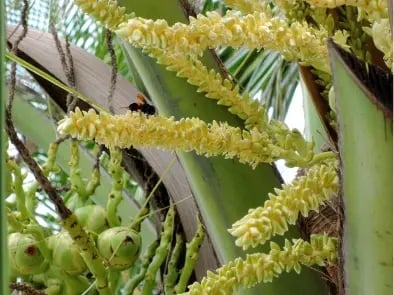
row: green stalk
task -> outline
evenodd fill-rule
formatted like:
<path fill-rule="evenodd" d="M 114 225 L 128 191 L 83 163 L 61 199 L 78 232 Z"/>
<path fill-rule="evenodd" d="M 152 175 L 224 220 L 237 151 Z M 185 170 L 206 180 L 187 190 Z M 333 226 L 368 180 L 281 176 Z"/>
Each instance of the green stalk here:
<path fill-rule="evenodd" d="M 254 170 L 235 161 L 224 159 L 220 157 L 205 158 L 194 153 L 177 153 L 190 184 L 208 233 L 220 262 L 225 263 L 240 256 L 244 255 L 243 251 L 235 246 L 233 238 L 228 234 L 227 229 L 237 220 L 247 213 L 248 209 L 262 205 L 268 194 L 276 187 L 280 186 L 281 180 L 277 173 L 275 168 L 269 165 L 260 165 Z M 204 94 L 196 92 L 196 88 L 158 64 L 152 59 L 143 54 L 138 50 L 125 43 L 125 54 L 131 58 L 144 84 L 148 94 L 161 114 L 169 116 L 174 116 L 178 119 L 184 117 L 198 117 L 208 122 L 216 121 L 227 122 L 233 126 L 244 126 L 243 122 L 233 115 L 229 113 L 225 107 L 217 105 L 215 101 L 205 98 Z M 298 276 L 291 274 L 284 275 L 278 280 L 270 284 L 262 285 L 241 294 L 285 294 L 290 288 L 294 294 L 324 294 L 325 287 L 318 275 L 308 271 Z M 178 0 L 160 1 L 147 0 L 142 2 L 119 1 L 120 5 L 124 5 L 128 12 L 134 11 L 137 16 L 146 17 L 154 19 L 165 18 L 170 25 L 177 21 L 185 22 L 184 12 Z M 203 60 L 208 67 L 215 68 L 219 71 L 220 67 L 212 54 L 208 51 Z M 285 236 L 289 239 L 291 235 L 299 236 L 296 230 Z"/>
<path fill-rule="evenodd" d="M 81 252 L 81 255 L 92 274 L 95 276 L 96 284 L 97 291 L 102 295 L 108 295 L 112 294 L 111 286 L 109 285 L 107 272 L 103 259 L 99 254 L 94 242 L 89 234 L 86 233 L 81 224 L 78 224 L 77 217 L 73 214 L 62 220 L 62 227 L 67 231 L 74 242 L 79 248 Z"/>
<path fill-rule="evenodd" d="M 22 175 L 21 168 L 16 162 L 10 159 L 7 164 L 8 168 L 12 171 L 13 171 L 14 179 L 13 185 L 16 198 L 16 203 L 17 209 L 20 213 L 22 219 L 27 219 L 33 215 L 35 213 L 29 211 L 26 206 L 26 197 L 25 192 L 23 188 L 23 180 L 24 180 Z"/>
<path fill-rule="evenodd" d="M 7 231 L 6 206 L 4 197 L 6 194 L 5 189 L 6 185 L 5 174 L 6 168 L 4 158 L 5 160 L 6 150 L 5 145 L 4 106 L 6 101 L 5 72 L 5 42 L 6 44 L 5 35 L 5 1 L 0 1 L 0 36 L 2 36 L 0 39 L 0 130 L 1 134 L 0 139 L 0 159 L 2 159 L 0 163 L 0 235 L 0 259 L 1 263 L 0 274 L 0 281 L 3 282 L 0 286 L 0 293 L 5 295 L 9 294 L 8 281 L 8 270 Z"/>
<path fill-rule="evenodd" d="M 196 233 L 194 237 L 186 246 L 185 262 L 183 268 L 180 272 L 180 277 L 175 289 L 176 295 L 185 291 L 188 283 L 198 258 L 198 252 L 205 237 L 205 233 L 202 224 L 198 220 L 198 225 Z"/>
<path fill-rule="evenodd" d="M 79 166 L 80 159 L 79 150 L 79 145 L 77 141 L 73 139 L 70 143 L 70 150 L 71 156 L 69 161 L 70 173 L 69 177 L 70 179 L 71 186 L 71 190 L 75 191 L 78 195 L 78 199 L 82 202 L 86 201 L 87 196 L 86 193 L 85 188 L 85 184 L 81 176 L 81 170 Z"/>
<path fill-rule="evenodd" d="M 8 262 L 7 239 L 7 226 L 5 196 L 6 181 L 5 177 L 6 169 L 5 157 L 3 156 L 6 154 L 5 143 L 6 142 L 4 120 L 4 106 L 7 99 L 6 93 L 5 80 L 5 38 L 1 37 L 0 40 L 0 130 L 1 134 L 0 139 L 0 211 L 0 259 L 1 263 L 0 278 L 0 293 L 6 295 L 11 291 L 8 288 Z M 0 36 L 6 36 L 5 35 L 5 1 L 0 1 Z"/>
<path fill-rule="evenodd" d="M 140 270 L 138 274 L 136 274 L 127 281 L 124 288 L 124 295 L 132 295 L 134 291 L 134 290 L 144 278 L 147 270 L 155 254 L 156 249 L 159 245 L 159 241 L 155 241 L 147 247 L 146 252 L 145 252 L 143 257 L 142 257 Z"/>
<path fill-rule="evenodd" d="M 377 74 L 370 64 L 369 69 L 361 63 L 354 60 L 348 55 L 344 55 L 339 52 L 330 44 L 329 49 L 333 74 L 339 132 L 339 144 L 342 166 L 343 197 L 345 218 L 342 250 L 344 257 L 345 287 L 347 295 L 388 294 L 393 294 L 392 280 L 393 276 L 393 237 L 392 233 L 393 223 L 393 142 L 392 111 L 382 106 L 377 95 L 371 93 L 381 86 L 375 82 L 369 82 L 373 87 L 364 84 L 355 76 L 365 70 L 369 70 L 369 75 L 365 74 L 363 80 L 368 82 L 372 78 L 383 86 L 385 79 Z M 392 90 L 382 86 L 382 91 L 387 92 Z M 351 67 L 345 63 L 350 60 Z"/>
<path fill-rule="evenodd" d="M 107 218 L 110 225 L 112 227 L 120 226 L 120 221 L 117 215 L 117 211 L 119 204 L 122 200 L 122 190 L 124 185 L 123 176 L 123 169 L 121 165 L 122 157 L 122 153 L 120 149 L 112 149 L 110 152 L 110 161 L 108 166 L 109 172 L 113 180 L 111 192 L 109 193 L 108 198 L 106 209 L 107 209 Z"/>
<path fill-rule="evenodd" d="M 164 277 L 164 286 L 165 294 L 168 295 L 172 294 L 176 294 L 176 291 L 174 289 L 177 280 L 179 275 L 179 271 L 177 265 L 179 261 L 182 251 L 184 247 L 184 242 L 182 237 L 180 234 L 176 234 L 176 243 L 172 251 L 170 261 L 169 259 L 167 272 Z"/>
<path fill-rule="evenodd" d="M 159 246 L 157 247 L 154 255 L 151 262 L 148 267 L 145 276 L 145 280 L 143 288 L 141 294 L 144 295 L 149 295 L 153 293 L 153 290 L 156 283 L 156 277 L 158 270 L 159 272 L 160 267 L 164 262 L 167 256 L 170 249 L 171 245 L 170 245 L 174 227 L 175 209 L 172 205 L 168 211 L 165 221 L 163 223 L 163 229 Z"/>

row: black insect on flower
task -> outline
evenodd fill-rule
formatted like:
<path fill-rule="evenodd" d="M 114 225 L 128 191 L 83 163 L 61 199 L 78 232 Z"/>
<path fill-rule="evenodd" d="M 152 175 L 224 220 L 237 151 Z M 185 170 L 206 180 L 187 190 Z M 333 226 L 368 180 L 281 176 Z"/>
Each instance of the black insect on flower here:
<path fill-rule="evenodd" d="M 139 93 L 136 96 L 136 97 L 138 101 L 135 103 L 131 103 L 128 107 L 129 110 L 133 112 L 135 111 L 139 111 L 148 115 L 154 115 L 156 112 L 156 110 L 154 106 L 147 103 L 143 94 Z"/>

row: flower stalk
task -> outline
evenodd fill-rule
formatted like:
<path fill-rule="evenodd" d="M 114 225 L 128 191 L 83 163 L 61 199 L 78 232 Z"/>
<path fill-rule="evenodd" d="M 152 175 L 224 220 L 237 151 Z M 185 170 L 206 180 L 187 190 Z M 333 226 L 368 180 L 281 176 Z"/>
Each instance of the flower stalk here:
<path fill-rule="evenodd" d="M 270 282 L 275 278 L 285 271 L 289 272 L 293 270 L 299 274 L 301 271 L 301 265 L 309 266 L 316 265 L 322 266 L 336 261 L 337 239 L 324 235 L 311 235 L 310 243 L 300 239 L 295 239 L 291 242 L 286 239 L 285 244 L 282 251 L 279 245 L 273 242 L 270 243 L 271 250 L 268 254 L 262 253 L 247 255 L 246 259 L 238 258 L 216 270 L 216 273 L 208 272 L 207 276 L 199 283 L 195 283 L 189 286 L 189 291 L 182 294 L 196 295 L 207 294 L 211 295 L 222 294 L 234 294 L 238 288 L 243 287 L 249 288 L 261 282 Z"/>
<path fill-rule="evenodd" d="M 15 161 L 10 158 L 7 161 L 7 169 L 12 173 L 13 177 L 12 186 L 13 184 L 13 190 L 15 194 L 16 198 L 16 204 L 17 208 L 20 213 L 21 220 L 22 219 L 28 219 L 32 217 L 33 212 L 29 211 L 26 205 L 26 195 L 23 186 L 23 182 L 25 177 L 26 176 L 22 175 L 21 168 Z"/>
<path fill-rule="evenodd" d="M 111 29 L 115 28 L 121 23 L 125 21 L 129 18 L 133 16 L 133 14 L 126 14 L 125 9 L 117 5 L 117 1 L 112 0 L 106 1 L 108 0 L 75 0 L 75 4 L 76 4 L 86 13 L 90 15 L 98 21 L 104 25 Z"/>
<path fill-rule="evenodd" d="M 288 229 L 288 224 L 293 225 L 295 224 L 300 214 L 306 218 L 311 210 L 318 212 L 320 206 L 338 193 L 339 185 L 339 181 L 336 169 L 337 165 L 336 161 L 331 161 L 312 167 L 305 176 L 300 177 L 296 179 L 289 185 L 283 185 L 282 190 L 276 189 L 274 194 L 269 193 L 269 199 L 265 201 L 264 206 L 249 210 L 248 214 L 233 224 L 232 228 L 228 231 L 237 238 L 236 245 L 241 247 L 245 250 L 251 247 L 255 247 L 266 242 L 274 235 L 283 235 Z"/>
<path fill-rule="evenodd" d="M 174 289 L 179 276 L 179 271 L 177 267 L 177 265 L 179 262 L 182 252 L 184 248 L 184 241 L 181 235 L 180 234 L 176 234 L 176 240 L 175 245 L 171 254 L 170 261 L 169 259 L 167 273 L 164 277 L 164 284 L 165 294 L 176 294 L 175 290 Z"/>
<path fill-rule="evenodd" d="M 227 106 L 229 111 L 245 121 L 245 125 L 247 129 L 257 128 L 262 132 L 268 123 L 268 117 L 265 106 L 258 103 L 258 101 L 251 99 L 248 94 L 240 94 L 240 90 L 238 85 L 233 85 L 233 82 L 223 77 L 213 69 L 209 69 L 202 63 L 200 59 L 177 53 L 169 53 L 162 49 L 145 50 L 145 52 L 156 58 L 159 64 L 167 65 L 167 70 L 176 72 L 178 77 L 186 78 L 187 82 L 198 87 L 197 92 L 206 92 L 206 97 L 217 100 L 219 105 Z"/>
<path fill-rule="evenodd" d="M 305 0 L 309 3 L 314 6 L 319 7 L 333 8 L 338 7 L 343 5 L 356 7 L 359 9 L 364 10 L 370 14 L 375 16 L 376 19 L 387 17 L 388 13 L 387 1 L 383 0 Z"/>
<path fill-rule="evenodd" d="M 82 140 L 93 140 L 110 148 L 116 147 L 120 148 L 137 147 L 155 147 L 188 152 L 193 150 L 198 154 L 203 154 L 207 156 L 213 156 L 222 155 L 226 158 L 238 158 L 241 163 L 246 163 L 254 167 L 263 162 L 270 163 L 278 159 L 285 159 L 289 165 L 307 167 L 309 163 L 314 162 L 313 143 L 307 143 L 298 131 L 294 130 L 288 134 L 278 133 L 274 138 L 270 138 L 271 132 L 261 133 L 256 129 L 247 131 L 232 127 L 225 123 L 214 122 L 210 124 L 196 118 L 189 118 L 176 121 L 172 118 L 166 118 L 159 116 L 149 116 L 135 112 L 129 112 L 124 115 L 112 115 L 105 113 L 98 114 L 92 109 L 87 112 L 76 109 L 75 112 L 71 112 L 69 117 L 59 122 L 58 131 L 63 134 L 68 134 L 75 138 Z M 325 158 L 335 158 L 335 153 L 325 154 Z M 291 147 L 299 147 L 293 151 Z"/>
<path fill-rule="evenodd" d="M 135 289 L 138 285 L 144 278 L 147 270 L 155 254 L 156 249 L 159 245 L 159 241 L 154 241 L 148 246 L 144 255 L 142 259 L 140 270 L 138 274 L 129 279 L 125 285 L 124 290 L 124 294 L 127 295 L 131 295 L 133 294 Z"/>
<path fill-rule="evenodd" d="M 108 166 L 110 175 L 112 176 L 112 187 L 111 191 L 108 196 L 107 207 L 107 216 L 109 224 L 112 227 L 116 226 L 120 226 L 120 220 L 117 213 L 118 206 L 122 200 L 122 192 L 124 184 L 123 175 L 123 169 L 121 165 L 122 157 L 122 153 L 120 149 L 116 148 L 112 148 L 110 151 L 110 161 Z"/>
<path fill-rule="evenodd" d="M 162 232 L 159 246 L 155 249 L 155 254 L 145 273 L 145 283 L 142 290 L 142 295 L 148 295 L 152 294 L 155 283 L 156 274 L 162 264 L 165 260 L 170 249 L 171 245 L 171 239 L 173 234 L 175 214 L 175 209 L 172 205 L 168 211 L 165 221 L 163 223 L 163 232 Z"/>
<path fill-rule="evenodd" d="M 253 49 L 260 48 L 275 50 L 284 55 L 286 59 L 300 62 L 305 65 L 310 65 L 325 72 L 329 72 L 328 57 L 325 42 L 327 38 L 327 33 L 324 28 L 318 29 L 311 28 L 305 23 L 295 22 L 289 25 L 279 17 L 273 17 L 262 12 L 256 12 L 242 17 L 229 10 L 224 17 L 216 12 L 209 12 L 206 16 L 200 15 L 196 18 L 190 17 L 189 24 L 177 23 L 172 26 L 168 25 L 166 21 L 161 19 L 155 21 L 138 17 L 130 19 L 126 22 L 119 25 L 115 32 L 121 37 L 126 39 L 134 46 L 145 49 L 159 48 L 174 53 L 181 53 L 192 56 L 201 56 L 205 49 L 223 46 L 230 46 L 236 48 L 244 47 Z"/>
<path fill-rule="evenodd" d="M 99 254 L 95 245 L 91 237 L 86 232 L 78 221 L 77 217 L 73 214 L 70 214 L 67 218 L 62 220 L 62 227 L 67 231 L 74 242 L 79 248 L 81 252 L 81 255 L 89 269 L 91 273 L 95 276 L 96 282 L 96 287 L 100 295 L 107 295 L 112 294 L 108 283 L 107 272 L 103 260 Z"/>
<path fill-rule="evenodd" d="M 180 277 L 178 282 L 175 288 L 175 293 L 178 294 L 185 291 L 189 280 L 197 261 L 198 256 L 198 252 L 201 246 L 205 236 L 205 233 L 202 225 L 200 221 L 198 220 L 196 233 L 192 240 L 186 245 L 186 256 L 184 266 L 180 273 Z"/>

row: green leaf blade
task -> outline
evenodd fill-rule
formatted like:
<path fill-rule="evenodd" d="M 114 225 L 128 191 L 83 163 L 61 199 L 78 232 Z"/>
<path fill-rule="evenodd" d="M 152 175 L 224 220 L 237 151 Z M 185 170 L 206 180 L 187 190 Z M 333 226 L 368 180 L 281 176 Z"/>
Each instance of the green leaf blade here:
<path fill-rule="evenodd" d="M 377 106 L 372 94 L 362 85 L 344 62 L 344 60 L 331 44 L 330 49 L 331 62 L 333 73 L 339 129 L 339 144 L 342 166 L 343 195 L 345 219 L 343 249 L 344 257 L 345 287 L 348 295 L 387 294 L 392 294 L 393 290 L 392 279 L 393 275 L 392 258 L 393 238 L 392 234 L 393 208 L 393 166 L 393 151 L 392 118 L 386 116 L 383 110 Z"/>

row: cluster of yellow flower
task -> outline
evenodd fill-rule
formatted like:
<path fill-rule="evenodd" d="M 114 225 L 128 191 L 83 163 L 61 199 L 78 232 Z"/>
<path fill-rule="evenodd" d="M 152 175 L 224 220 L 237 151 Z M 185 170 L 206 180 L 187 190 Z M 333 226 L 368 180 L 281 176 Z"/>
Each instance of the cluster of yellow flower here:
<path fill-rule="evenodd" d="M 71 112 L 68 117 L 59 122 L 58 131 L 62 134 L 68 134 L 80 140 L 95 140 L 98 144 L 103 144 L 110 148 L 127 148 L 131 146 L 140 147 L 153 147 L 184 151 L 192 151 L 209 156 L 223 155 L 227 158 L 238 158 L 241 163 L 248 163 L 253 167 L 262 162 L 270 163 L 278 159 L 285 159 L 292 164 L 297 162 L 301 166 L 309 166 L 313 163 L 321 161 L 325 158 L 336 157 L 331 153 L 323 153 L 315 156 L 307 150 L 305 155 L 300 151 L 290 149 L 292 142 L 292 138 L 286 138 L 281 141 L 276 142 L 266 133 L 253 129 L 249 131 L 230 126 L 226 123 L 219 123 L 215 122 L 208 124 L 197 118 L 188 118 L 175 121 L 173 117 L 167 118 L 160 116 L 150 116 L 137 112 L 129 112 L 124 115 L 112 115 L 105 113 L 97 114 L 92 108 L 87 112 L 76 109 L 75 112 Z M 297 131 L 298 137 L 303 138 Z"/>
<path fill-rule="evenodd" d="M 368 13 L 372 17 L 376 19 L 384 18 L 388 17 L 387 1 L 383 0 L 305 0 L 309 3 L 317 7 L 322 7 L 333 8 L 344 5 L 350 6 L 354 6 Z"/>
<path fill-rule="evenodd" d="M 248 214 L 233 224 L 232 228 L 228 231 L 237 238 L 236 245 L 241 247 L 245 250 L 250 247 L 255 247 L 266 242 L 274 235 L 283 235 L 288 229 L 288 224 L 295 224 L 300 214 L 306 218 L 311 210 L 318 212 L 319 208 L 324 202 L 329 200 L 338 193 L 339 180 L 335 169 L 337 160 L 332 160 L 325 163 L 312 167 L 305 176 L 300 177 L 296 179 L 289 185 L 284 185 L 282 190 L 276 189 L 274 194 L 269 194 L 269 199 L 265 201 L 264 206 L 249 210 Z"/>
<path fill-rule="evenodd" d="M 155 20 L 126 16 L 123 9 L 116 6 L 116 1 L 90 0 L 77 0 L 76 4 L 133 45 L 141 49 L 181 77 L 186 78 L 189 83 L 198 87 L 198 91 L 205 92 L 207 97 L 214 99 L 245 121 L 246 130 L 215 122 L 208 124 L 197 118 L 176 120 L 159 116 L 149 116 L 135 112 L 114 116 L 104 113 L 98 114 L 94 111 L 82 112 L 78 109 L 59 123 L 59 133 L 69 134 L 78 139 L 92 139 L 111 148 L 144 147 L 156 147 L 174 150 L 192 151 L 209 156 L 221 155 L 227 158 L 238 158 L 240 162 L 249 164 L 253 167 L 262 162 L 270 162 L 284 158 L 289 166 L 312 167 L 306 175 L 297 179 L 293 183 L 275 191 L 276 195 L 270 194 L 263 207 L 252 209 L 228 231 L 237 238 L 236 244 L 246 249 L 266 242 L 272 235 L 283 234 L 288 228 L 288 224 L 294 224 L 300 213 L 306 217 L 311 210 L 317 211 L 322 203 L 330 199 L 338 190 L 337 162 L 333 153 L 329 152 L 315 155 L 313 151 L 313 143 L 306 141 L 298 131 L 288 129 L 281 121 L 269 120 L 264 106 L 260 106 L 247 95 L 241 95 L 238 87 L 213 70 L 208 70 L 199 59 L 205 49 L 224 46 L 274 49 L 289 59 L 312 67 L 326 77 L 330 75 L 326 45 L 327 38 L 331 36 L 335 42 L 347 49 L 348 31 L 335 30 L 332 17 L 326 14 L 326 9 L 342 5 L 356 6 L 367 14 L 367 18 L 376 21 L 369 31 L 377 47 L 384 52 L 387 64 L 391 67 L 392 59 L 392 45 L 381 38 L 390 25 L 383 17 L 387 17 L 386 0 L 361 1 L 357 0 L 308 0 L 302 4 L 309 7 L 315 21 L 323 20 L 321 25 L 312 26 L 295 18 L 293 22 L 274 15 L 261 1 L 247 0 L 227 0 L 226 4 L 241 11 L 243 16 L 239 12 L 229 11 L 223 16 L 213 12 L 189 18 L 189 24 L 177 23 L 171 26 L 164 20 Z M 244 260 L 238 259 L 218 269 L 216 274 L 211 273 L 199 284 L 195 283 L 190 288 L 190 294 L 230 294 L 240 285 L 249 287 L 261 281 L 270 281 L 284 270 L 300 271 L 300 264 L 310 265 L 314 264 L 323 265 L 325 260 L 334 261 L 336 254 L 336 239 L 323 236 L 311 236 L 311 243 L 296 239 L 293 245 L 287 240 L 283 252 L 272 242 L 270 254 L 251 254 Z M 289 10 L 299 4 L 297 0 L 290 1 L 280 0 L 279 4 Z"/>
<path fill-rule="evenodd" d="M 134 16 L 133 14 L 125 14 L 125 8 L 118 6 L 116 1 L 111 0 L 109 1 L 97 1 L 91 0 L 87 1 L 83 0 L 75 0 L 75 4 L 76 4 L 88 14 L 95 18 L 109 28 L 112 29 L 116 28 L 119 24 Z"/>
<path fill-rule="evenodd" d="M 197 57 L 206 47 L 217 46 L 223 42 L 233 46 L 245 46 L 256 47 L 267 46 L 279 50 L 289 58 L 312 64 L 323 71 L 328 72 L 327 54 L 324 43 L 327 37 L 325 30 L 310 29 L 306 24 L 296 23 L 289 25 L 279 18 L 269 18 L 263 13 L 255 13 L 241 18 L 236 13 L 229 12 L 223 17 L 216 13 L 211 13 L 206 16 L 192 17 L 189 25 L 181 24 L 176 24 L 171 27 L 163 20 L 152 21 L 141 18 L 132 18 L 123 23 L 123 17 L 116 20 L 107 18 L 101 19 L 96 15 L 101 22 L 118 23 L 117 33 L 126 38 L 135 46 L 142 48 L 145 52 L 157 59 L 159 63 L 166 65 L 169 70 L 176 71 L 178 76 L 187 78 L 188 82 L 199 87 L 198 91 L 206 92 L 208 98 L 218 99 L 218 103 L 229 107 L 229 111 L 237 115 L 244 120 L 246 127 L 250 130 L 256 128 L 261 132 L 267 134 L 276 147 L 280 147 L 287 150 L 278 152 L 276 148 L 272 153 L 272 160 L 284 155 L 290 166 L 308 166 L 313 158 L 313 143 L 306 142 L 298 132 L 289 130 L 287 126 L 275 120 L 269 121 L 264 107 L 259 105 L 246 94 L 240 95 L 238 87 L 234 87 L 231 81 L 224 79 L 213 70 L 208 70 Z M 87 0 L 83 7 L 88 13 L 92 8 L 88 8 L 88 3 L 94 3 L 98 1 Z M 203 38 L 210 34 L 215 34 L 215 38 Z M 110 13 L 105 15 L 117 15 L 120 13 Z M 270 162 L 270 158 L 264 160 Z"/>
<path fill-rule="evenodd" d="M 384 58 L 386 65 L 391 69 L 393 65 L 393 44 L 392 39 L 387 37 L 391 35 L 390 22 L 388 18 L 384 19 L 378 20 L 373 23 L 371 30 L 371 35 L 374 41 L 375 46 L 384 53 Z"/>
<path fill-rule="evenodd" d="M 289 60 L 295 60 L 327 72 L 329 71 L 328 67 L 327 50 L 325 44 L 327 33 L 324 29 L 318 30 L 311 28 L 305 23 L 294 22 L 290 26 L 282 19 L 278 17 L 273 17 L 262 12 L 256 12 L 242 17 L 232 11 L 228 11 L 223 17 L 216 12 L 209 12 L 206 16 L 200 15 L 196 18 L 190 17 L 189 24 L 176 23 L 171 28 L 165 20 L 150 20 L 139 18 L 132 18 L 119 26 L 115 33 L 129 41 L 132 45 L 146 49 L 153 48 L 166 49 L 171 52 L 180 52 L 188 55 L 197 56 L 201 55 L 206 48 L 215 48 L 219 46 L 230 46 L 236 48 L 240 47 L 273 49 L 280 52 Z"/>
<path fill-rule="evenodd" d="M 240 94 L 240 90 L 238 85 L 234 85 L 230 80 L 224 78 L 213 69 L 209 70 L 199 59 L 194 59 L 181 54 L 170 54 L 163 50 L 159 53 L 157 48 L 153 57 L 158 58 L 158 64 L 170 65 L 166 69 L 177 72 L 178 77 L 186 78 L 189 83 L 198 87 L 197 91 L 206 93 L 206 97 L 213 99 L 218 100 L 218 104 L 229 107 L 228 111 L 245 120 L 245 127 L 248 129 L 258 128 L 259 131 L 268 130 L 268 118 L 265 106 L 254 100 L 250 99 L 249 95 L 245 94 Z M 286 126 L 281 126 L 287 130 Z"/>
<path fill-rule="evenodd" d="M 336 254 L 337 242 L 335 238 L 331 238 L 325 235 L 311 235 L 310 243 L 299 239 L 291 241 L 286 240 L 283 250 L 274 242 L 270 242 L 270 250 L 269 254 L 259 253 L 248 255 L 245 260 L 238 258 L 223 266 L 216 271 L 216 273 L 208 272 L 207 276 L 199 283 L 195 283 L 189 286 L 189 291 L 182 294 L 199 295 L 233 294 L 240 287 L 252 287 L 260 282 L 270 282 L 284 271 L 288 272 L 293 270 L 299 273 L 301 269 L 301 264 L 309 266 L 316 265 L 324 266 L 327 261 L 332 262 L 336 261 Z"/>

